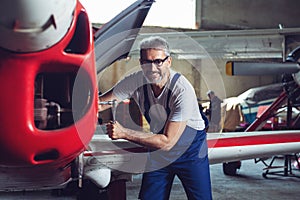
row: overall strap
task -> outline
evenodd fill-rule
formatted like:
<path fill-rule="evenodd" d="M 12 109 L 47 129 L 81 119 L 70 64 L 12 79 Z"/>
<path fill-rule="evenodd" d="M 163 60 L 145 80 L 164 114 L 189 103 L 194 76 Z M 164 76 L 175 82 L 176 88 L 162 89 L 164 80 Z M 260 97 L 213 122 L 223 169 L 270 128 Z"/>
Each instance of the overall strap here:
<path fill-rule="evenodd" d="M 145 82 L 143 86 L 144 98 L 144 116 L 149 124 L 150 124 L 151 120 L 150 116 L 149 115 L 150 106 L 148 93 L 147 89 L 147 85 Z"/>
<path fill-rule="evenodd" d="M 149 97 L 148 95 L 147 84 L 145 84 L 143 85 L 144 97 L 144 108 L 145 112 L 144 115 L 148 123 L 150 124 L 151 120 L 149 113 L 150 107 Z M 171 81 L 167 96 L 167 109 L 166 107 L 167 116 L 169 116 L 171 109 L 169 107 L 169 100 L 173 89 L 176 82 L 180 76 L 179 72 L 178 74 L 177 72 L 173 77 Z"/>

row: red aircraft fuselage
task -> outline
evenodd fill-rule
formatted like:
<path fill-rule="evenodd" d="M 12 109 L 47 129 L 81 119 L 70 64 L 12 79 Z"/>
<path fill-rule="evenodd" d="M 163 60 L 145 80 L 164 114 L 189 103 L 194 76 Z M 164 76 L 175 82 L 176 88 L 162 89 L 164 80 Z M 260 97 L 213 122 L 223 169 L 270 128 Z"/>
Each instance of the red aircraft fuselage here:
<path fill-rule="evenodd" d="M 74 11 L 71 23 L 66 33 L 59 41 L 48 48 L 20 53 L 18 49 L 14 50 L 4 48 L 0 48 L 0 88 L 2 95 L 0 102 L 0 158 L 0 165 L 5 166 L 31 166 L 51 163 L 58 167 L 63 167 L 76 158 L 85 148 L 93 136 L 97 119 L 97 90 L 93 38 L 93 33 L 86 13 L 81 4 L 77 1 Z M 10 27 L 20 34 L 19 27 L 13 25 Z M 15 24 L 21 20 L 15 19 Z M 58 24 L 54 21 L 53 26 Z M 58 20 L 53 17 L 53 20 Z"/>

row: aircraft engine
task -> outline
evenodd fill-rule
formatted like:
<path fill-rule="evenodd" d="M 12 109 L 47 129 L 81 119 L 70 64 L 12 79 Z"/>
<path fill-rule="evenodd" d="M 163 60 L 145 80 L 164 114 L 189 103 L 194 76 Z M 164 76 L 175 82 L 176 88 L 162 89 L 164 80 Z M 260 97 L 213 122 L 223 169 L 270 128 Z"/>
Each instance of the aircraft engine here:
<path fill-rule="evenodd" d="M 0 5 L 0 90 L 2 94 L 0 100 L 0 178 L 0 191 L 33 190 L 55 188 L 64 188 L 71 180 L 77 180 L 81 187 L 83 179 L 89 179 L 99 187 L 105 187 L 111 182 L 111 173 L 110 169 L 100 166 L 92 160 L 84 159 L 83 154 L 88 147 L 95 132 L 98 119 L 98 98 L 96 61 L 102 61 L 101 70 L 114 61 L 127 55 L 137 35 L 138 31 L 132 31 L 140 28 L 153 2 L 149 0 L 138 0 L 96 32 L 93 30 L 86 11 L 79 0 L 50 0 L 46 1 L 34 0 L 1 0 Z M 107 39 L 121 32 L 125 32 L 116 44 Z"/>
<path fill-rule="evenodd" d="M 97 122 L 98 97 L 94 51 L 93 34 L 92 28 L 86 11 L 78 0 L 51 0 L 47 1 L 31 0 L 2 0 L 0 5 L 0 89 L 3 95 L 0 100 L 0 150 L 0 166 L 32 166 L 50 164 L 57 167 L 67 166 L 84 150 L 94 134 Z"/>
<path fill-rule="evenodd" d="M 40 51 L 48 48 L 59 42 L 66 34 L 71 25 L 76 4 L 76 0 L 59 1 L 53 0 L 42 1 L 36 0 L 2 0 L 0 10 L 0 46 L 5 49 L 17 52 L 29 52 Z"/>

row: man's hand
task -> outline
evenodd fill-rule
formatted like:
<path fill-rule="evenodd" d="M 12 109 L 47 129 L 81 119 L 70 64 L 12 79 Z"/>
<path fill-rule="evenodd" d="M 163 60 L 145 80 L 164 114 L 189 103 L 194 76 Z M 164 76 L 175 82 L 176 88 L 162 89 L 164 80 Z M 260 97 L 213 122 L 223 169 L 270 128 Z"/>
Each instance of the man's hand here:
<path fill-rule="evenodd" d="M 149 148 L 154 149 L 160 149 L 164 151 L 169 151 L 176 143 L 182 134 L 186 126 L 186 122 L 185 121 L 181 122 L 167 122 L 167 124 L 165 128 L 165 132 L 161 134 L 155 134 L 147 132 L 138 131 L 130 129 L 123 127 L 120 123 L 111 121 L 111 122 L 107 123 L 106 126 L 108 136 L 113 140 L 122 139 L 124 139 Z"/>
<path fill-rule="evenodd" d="M 108 123 L 107 122 L 106 127 L 108 136 L 113 140 L 121 139 L 125 139 L 125 133 L 127 129 L 122 126 L 121 124 L 116 121 L 114 122 L 112 121 Z"/>

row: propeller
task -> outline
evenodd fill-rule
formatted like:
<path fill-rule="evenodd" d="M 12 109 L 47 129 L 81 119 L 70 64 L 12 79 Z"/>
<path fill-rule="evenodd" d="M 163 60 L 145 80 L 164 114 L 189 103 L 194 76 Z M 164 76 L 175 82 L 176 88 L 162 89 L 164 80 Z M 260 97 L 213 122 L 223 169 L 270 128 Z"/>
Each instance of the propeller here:
<path fill-rule="evenodd" d="M 226 74 L 231 76 L 238 75 L 267 75 L 288 74 L 297 74 L 300 70 L 299 62 L 298 61 L 300 57 L 300 46 L 296 48 L 291 52 L 290 52 L 286 59 L 286 62 L 282 63 L 254 62 L 244 62 L 238 61 L 236 62 L 230 61 L 226 63 Z"/>
<path fill-rule="evenodd" d="M 300 71 L 300 67 L 298 63 L 292 63 L 288 62 L 284 63 L 267 63 L 247 62 L 234 62 L 230 61 L 226 63 L 226 74 L 231 76 L 238 75 L 250 75 L 248 76 L 255 75 L 268 75 L 287 74 L 294 74 Z"/>
<path fill-rule="evenodd" d="M 300 46 L 299 46 L 289 53 L 288 57 L 286 58 L 286 62 L 282 63 L 259 62 L 255 62 L 229 61 L 226 64 L 226 74 L 230 76 L 241 75 L 241 76 L 270 75 L 281 75 L 279 74 L 286 75 L 282 77 L 290 76 L 300 87 L 300 69 L 299 62 L 298 62 L 300 58 Z"/>

